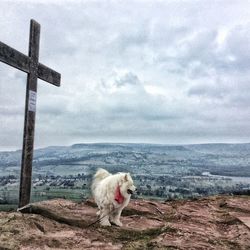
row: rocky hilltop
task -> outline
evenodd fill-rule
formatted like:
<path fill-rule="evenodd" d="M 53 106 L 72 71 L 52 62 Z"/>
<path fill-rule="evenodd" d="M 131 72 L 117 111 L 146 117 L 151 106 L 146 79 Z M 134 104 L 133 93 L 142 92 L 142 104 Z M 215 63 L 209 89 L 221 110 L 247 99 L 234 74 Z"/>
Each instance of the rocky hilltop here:
<path fill-rule="evenodd" d="M 70 201 L 61 199 L 46 201 L 35 203 L 26 209 L 26 213 L 14 212 L 0 212 L 0 249 L 20 249 L 25 250 L 32 249 L 100 249 L 104 250 L 119 249 L 214 249 L 250 249 L 250 196 L 212 196 L 214 197 L 203 198 L 195 200 L 184 200 L 163 202 L 159 202 L 147 200 L 132 200 L 130 204 L 123 212 L 122 221 L 124 225 L 120 228 L 114 226 L 106 228 L 100 227 L 98 223 L 91 224 L 97 220 L 95 204 L 90 199 L 82 203 L 74 203 Z"/>

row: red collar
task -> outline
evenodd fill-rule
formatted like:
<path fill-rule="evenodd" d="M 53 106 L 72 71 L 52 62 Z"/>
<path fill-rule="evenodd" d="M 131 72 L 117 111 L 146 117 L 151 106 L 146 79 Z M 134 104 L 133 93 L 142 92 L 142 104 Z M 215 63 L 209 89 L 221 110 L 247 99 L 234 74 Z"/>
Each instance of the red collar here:
<path fill-rule="evenodd" d="M 124 197 L 121 193 L 120 188 L 118 185 L 115 192 L 115 200 L 118 204 L 122 204 L 124 200 Z"/>

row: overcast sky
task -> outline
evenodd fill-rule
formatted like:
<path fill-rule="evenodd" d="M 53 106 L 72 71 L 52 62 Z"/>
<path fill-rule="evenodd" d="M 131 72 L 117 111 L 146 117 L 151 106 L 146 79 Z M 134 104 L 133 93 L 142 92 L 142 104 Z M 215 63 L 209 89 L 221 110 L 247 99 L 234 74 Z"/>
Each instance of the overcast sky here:
<path fill-rule="evenodd" d="M 38 84 L 35 148 L 53 145 L 68 145 L 81 142 L 133 142 L 170 144 L 220 142 L 250 142 L 250 1 L 244 0 L 172 1 L 76 1 L 56 0 L 12 1 L 0 0 L 0 41 L 5 43 L 26 54 L 28 49 L 29 25 L 31 17 L 41 24 L 40 62 L 54 69 L 63 75 L 60 89 L 39 79 Z M 0 150 L 21 148 L 23 130 L 26 74 L 0 62 Z"/>

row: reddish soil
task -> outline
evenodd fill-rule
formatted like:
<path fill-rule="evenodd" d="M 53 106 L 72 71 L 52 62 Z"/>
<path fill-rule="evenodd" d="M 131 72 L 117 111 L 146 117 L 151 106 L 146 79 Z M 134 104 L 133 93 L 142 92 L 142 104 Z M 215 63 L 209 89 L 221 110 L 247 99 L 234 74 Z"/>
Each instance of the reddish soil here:
<path fill-rule="evenodd" d="M 129 205 L 123 212 L 122 217 L 123 227 L 119 228 L 115 226 L 109 227 L 102 227 L 97 223 L 91 226 L 87 226 L 97 220 L 96 213 L 97 209 L 92 201 L 88 200 L 80 204 L 74 203 L 70 201 L 61 199 L 46 201 L 34 204 L 38 209 L 34 210 L 33 212 L 42 214 L 37 214 L 14 212 L 0 212 L 0 249 L 20 249 L 24 250 L 43 249 L 100 249 L 104 250 L 121 249 L 219 249 L 231 249 L 235 250 L 242 249 L 250 249 L 250 196 L 215 196 L 196 200 L 188 200 L 165 202 L 160 202 L 145 200 L 132 200 Z"/>

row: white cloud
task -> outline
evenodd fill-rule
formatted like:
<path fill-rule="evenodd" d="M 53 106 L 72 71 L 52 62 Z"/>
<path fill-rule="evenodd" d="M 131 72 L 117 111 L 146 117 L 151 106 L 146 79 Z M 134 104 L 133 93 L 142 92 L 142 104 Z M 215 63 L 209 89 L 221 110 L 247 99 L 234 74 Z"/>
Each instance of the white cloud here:
<path fill-rule="evenodd" d="M 62 73 L 62 86 L 57 88 L 39 80 L 38 93 L 36 135 L 36 147 L 50 145 L 89 141 L 121 141 L 175 143 L 222 141 L 247 141 L 250 135 L 249 126 L 249 78 L 248 73 L 250 54 L 249 48 L 250 38 L 250 4 L 246 1 L 211 1 L 207 3 L 203 1 L 127 1 L 123 2 L 107 1 L 69 1 L 39 1 L 2 1 L 0 13 L 0 40 L 27 54 L 29 23 L 30 18 L 36 19 L 41 25 L 40 61 Z M 19 147 L 22 136 L 25 75 L 0 63 L 0 117 L 1 123 L 0 148 Z M 14 117 L 18 118 L 18 122 L 13 122 Z M 15 135 L 14 131 L 20 131 Z"/>

